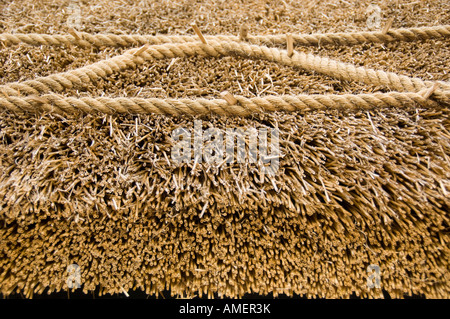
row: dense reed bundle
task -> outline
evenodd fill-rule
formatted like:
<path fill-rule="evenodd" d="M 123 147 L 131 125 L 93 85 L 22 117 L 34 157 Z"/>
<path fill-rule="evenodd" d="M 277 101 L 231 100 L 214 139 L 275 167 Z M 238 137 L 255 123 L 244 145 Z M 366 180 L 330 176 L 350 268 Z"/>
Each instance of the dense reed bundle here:
<path fill-rule="evenodd" d="M 449 297 L 448 252 L 449 203 L 448 196 L 450 169 L 448 154 L 450 150 L 448 110 L 417 110 L 417 109 L 348 114 L 330 111 L 304 115 L 279 113 L 258 115 L 251 119 L 214 117 L 203 118 L 204 127 L 279 127 L 281 155 L 279 174 L 261 178 L 257 164 L 225 164 L 219 167 L 190 163 L 176 164 L 170 158 L 171 131 L 177 127 L 192 128 L 194 118 L 172 118 L 157 116 L 84 117 L 47 115 L 33 118 L 2 113 L 1 125 L 1 158 L 0 195 L 3 200 L 0 211 L 4 224 L 1 228 L 1 293 L 8 294 L 17 289 L 26 295 L 66 289 L 67 265 L 75 263 L 81 267 L 84 292 L 100 287 L 101 293 L 116 293 L 138 288 L 152 295 L 168 287 L 174 295 L 191 296 L 198 294 L 240 296 L 247 292 L 298 294 L 311 296 L 344 297 L 355 293 L 361 296 L 381 296 L 381 289 L 367 289 L 367 265 L 380 265 L 382 287 L 392 296 L 399 297 L 405 294 L 422 294 L 428 297 Z"/>

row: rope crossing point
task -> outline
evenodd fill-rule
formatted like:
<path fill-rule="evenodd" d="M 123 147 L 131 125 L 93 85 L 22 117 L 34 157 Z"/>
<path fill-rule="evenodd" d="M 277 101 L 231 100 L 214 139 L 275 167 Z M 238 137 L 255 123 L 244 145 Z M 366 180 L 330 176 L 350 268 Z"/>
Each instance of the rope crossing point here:
<path fill-rule="evenodd" d="M 286 36 L 266 36 L 246 37 L 245 42 L 236 37 L 226 36 L 205 36 L 205 43 L 200 42 L 195 38 L 187 36 L 140 36 L 90 35 L 76 32 L 75 35 L 20 35 L 0 34 L 0 40 L 9 44 L 16 44 L 21 41 L 33 45 L 51 44 L 56 45 L 85 41 L 92 45 L 113 45 L 118 43 L 123 46 L 147 42 L 143 47 L 130 49 L 123 54 L 77 69 L 21 82 L 10 83 L 0 86 L 0 108 L 18 112 L 35 112 L 48 111 L 61 113 L 81 111 L 86 112 L 119 113 L 152 113 L 178 115 L 185 114 L 191 115 L 213 113 L 224 115 L 234 115 L 247 116 L 254 112 L 281 111 L 300 111 L 332 108 L 337 109 L 365 109 L 377 107 L 403 107 L 407 105 L 418 104 L 423 107 L 436 107 L 439 103 L 450 104 L 450 83 L 443 81 L 435 82 L 357 66 L 310 54 L 273 48 L 262 45 L 250 44 L 254 42 L 277 43 L 282 40 L 286 43 Z M 271 96 L 249 99 L 242 97 L 236 97 L 237 103 L 229 103 L 225 100 L 187 99 L 93 98 L 74 98 L 45 93 L 58 92 L 75 87 L 85 87 L 97 80 L 153 60 L 191 56 L 208 56 L 213 57 L 236 56 L 250 59 L 271 61 L 349 81 L 357 81 L 365 84 L 381 86 L 398 92 L 350 95 L 323 95 Z M 348 45 L 364 42 L 410 41 L 433 38 L 450 38 L 450 25 L 437 27 L 391 30 L 386 33 L 371 32 L 291 36 L 295 44 L 313 45 L 320 42 Z M 152 41 L 165 41 L 169 43 L 148 45 Z"/>

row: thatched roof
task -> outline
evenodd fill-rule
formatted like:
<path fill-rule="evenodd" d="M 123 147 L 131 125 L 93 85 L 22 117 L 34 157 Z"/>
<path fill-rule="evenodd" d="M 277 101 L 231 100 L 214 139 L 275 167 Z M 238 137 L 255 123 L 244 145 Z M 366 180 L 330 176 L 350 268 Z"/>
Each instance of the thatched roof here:
<path fill-rule="evenodd" d="M 144 115 L 64 114 L 18 114 L 0 111 L 0 292 L 7 296 L 18 292 L 28 296 L 67 289 L 68 265 L 79 265 L 83 292 L 120 293 L 138 289 L 155 296 L 168 288 L 174 296 L 241 296 L 247 293 L 301 295 L 312 297 L 384 296 L 380 288 L 367 288 L 368 266 L 379 265 L 382 289 L 394 298 L 412 294 L 446 299 L 450 294 L 449 254 L 450 126 L 448 105 L 426 108 L 414 104 L 408 107 L 346 112 L 334 110 L 294 113 L 255 114 L 250 118 L 209 116 L 200 117 Z M 120 1 L 74 1 L 83 14 L 79 32 L 127 34 L 193 34 L 189 25 L 194 19 L 205 34 L 238 34 L 240 26 L 246 22 L 250 34 L 344 32 L 367 30 L 367 1 L 310 1 L 304 2 L 228 1 L 197 4 L 187 1 L 142 1 L 132 6 Z M 249 98 L 270 95 L 329 94 L 388 92 L 388 88 L 344 81 L 270 62 L 231 56 L 219 58 L 189 57 L 152 61 L 96 81 L 94 85 L 63 90 L 62 95 L 71 97 L 218 98 L 224 90 Z M 202 119 L 203 128 L 278 128 L 281 155 L 276 176 L 262 175 L 258 163 L 175 163 L 170 155 L 174 143 L 170 133 L 178 127 L 192 128 L 195 119 Z M 354 64 L 433 81 L 449 81 L 449 39 L 432 39 L 418 42 L 367 43 L 346 47 L 337 46 L 295 47 L 298 52 L 311 53 Z M 9 45 L 0 42 L 0 85 L 75 69 L 124 53 L 126 48 L 98 48 Z M 34 2 L 20 0 L 0 4 L 0 33 L 69 33 L 67 19 L 72 12 L 67 1 Z M 449 24 L 450 13 L 448 0 L 405 3 L 386 1 L 380 4 L 383 25 L 387 17 L 395 16 L 393 28 Z"/>

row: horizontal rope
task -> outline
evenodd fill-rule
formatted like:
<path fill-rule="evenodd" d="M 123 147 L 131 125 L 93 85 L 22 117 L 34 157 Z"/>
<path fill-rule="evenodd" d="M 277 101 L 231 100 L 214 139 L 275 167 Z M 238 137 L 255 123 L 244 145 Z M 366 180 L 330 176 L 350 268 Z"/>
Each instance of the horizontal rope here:
<path fill-rule="evenodd" d="M 423 97 L 424 90 L 418 93 L 402 93 L 398 92 L 365 94 L 324 95 L 270 96 L 250 98 L 235 96 L 237 104 L 231 105 L 222 99 L 169 99 L 126 97 L 113 98 L 101 97 L 96 98 L 86 97 L 79 98 L 65 97 L 53 94 L 38 96 L 0 98 L 0 108 L 18 112 L 28 112 L 37 113 L 41 112 L 68 113 L 80 112 L 91 113 L 99 112 L 108 114 L 121 113 L 143 114 L 147 113 L 176 115 L 196 115 L 209 114 L 249 116 L 257 112 L 285 111 L 289 112 L 334 109 L 353 110 L 392 107 L 400 108 L 415 107 L 419 106 L 424 108 L 439 107 L 439 103 Z M 443 93 L 450 102 L 450 90 Z"/>
<path fill-rule="evenodd" d="M 157 45 L 132 49 L 121 55 L 108 59 L 77 69 L 62 73 L 55 74 L 22 82 L 15 82 L 0 86 L 0 95 L 7 96 L 18 96 L 22 94 L 26 95 L 52 92 L 59 92 L 75 86 L 84 87 L 100 78 L 104 78 L 112 73 L 135 67 L 143 63 L 147 60 L 195 56 L 209 56 L 213 57 L 232 56 L 238 56 L 250 59 L 261 59 L 299 68 L 312 72 L 316 72 L 343 80 L 360 82 L 372 85 L 384 86 L 392 90 L 407 92 L 416 92 L 426 87 L 431 87 L 435 82 L 400 75 L 390 72 L 379 71 L 340 62 L 334 60 L 300 52 L 296 52 L 289 58 L 287 51 L 263 46 L 250 45 L 246 43 L 238 42 L 211 41 L 206 44 L 197 42 Z M 444 89 L 450 89 L 449 83 L 442 81 L 438 84 Z M 439 89 L 434 96 L 439 98 Z"/>
<path fill-rule="evenodd" d="M 83 32 L 77 32 L 75 35 L 71 34 L 39 34 L 35 33 L 25 34 L 19 33 L 15 34 L 5 33 L 0 35 L 0 41 L 5 45 L 16 45 L 22 43 L 39 46 L 42 45 L 76 45 L 84 47 L 92 46 L 101 47 L 123 47 L 140 46 L 146 44 L 157 45 L 155 44 L 173 43 L 194 42 L 198 41 L 198 37 L 189 35 L 182 36 L 176 35 L 146 35 L 130 34 L 126 35 L 106 34 L 91 34 Z M 392 29 L 385 33 L 378 31 L 366 32 L 368 31 L 358 32 L 324 33 L 310 34 L 293 34 L 294 44 L 306 46 L 328 45 L 332 44 L 337 45 L 354 45 L 364 43 L 384 43 L 398 41 L 416 41 L 420 40 L 450 38 L 450 25 L 442 25 L 442 26 L 411 28 Z M 266 35 L 248 36 L 245 41 L 255 44 L 286 44 L 286 35 Z M 239 41 L 239 37 L 231 35 L 204 36 L 208 42 L 210 40 L 217 41 Z"/>

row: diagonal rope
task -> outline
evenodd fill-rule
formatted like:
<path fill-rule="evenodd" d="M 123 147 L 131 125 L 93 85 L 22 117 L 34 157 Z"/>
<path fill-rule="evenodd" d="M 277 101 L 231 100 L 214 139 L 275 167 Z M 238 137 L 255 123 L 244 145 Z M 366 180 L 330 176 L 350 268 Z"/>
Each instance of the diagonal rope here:
<path fill-rule="evenodd" d="M 235 42 L 211 41 L 206 44 L 197 42 L 155 45 L 139 49 L 131 49 L 121 55 L 108 59 L 77 69 L 21 82 L 15 82 L 0 86 L 0 92 L 5 96 L 16 96 L 20 94 L 38 94 L 52 91 L 57 92 L 76 86 L 83 87 L 100 78 L 104 78 L 113 73 L 122 71 L 129 68 L 133 68 L 149 60 L 179 57 L 202 56 L 222 57 L 227 56 L 238 56 L 250 59 L 261 59 L 320 73 L 343 80 L 356 81 L 367 84 L 384 86 L 393 90 L 415 92 L 427 87 L 433 86 L 434 82 L 383 71 L 360 67 L 326 58 L 300 52 L 295 52 L 290 58 L 285 50 L 263 46 L 250 45 L 246 43 Z M 450 88 L 448 83 L 442 81 L 438 83 L 445 89 Z"/>

